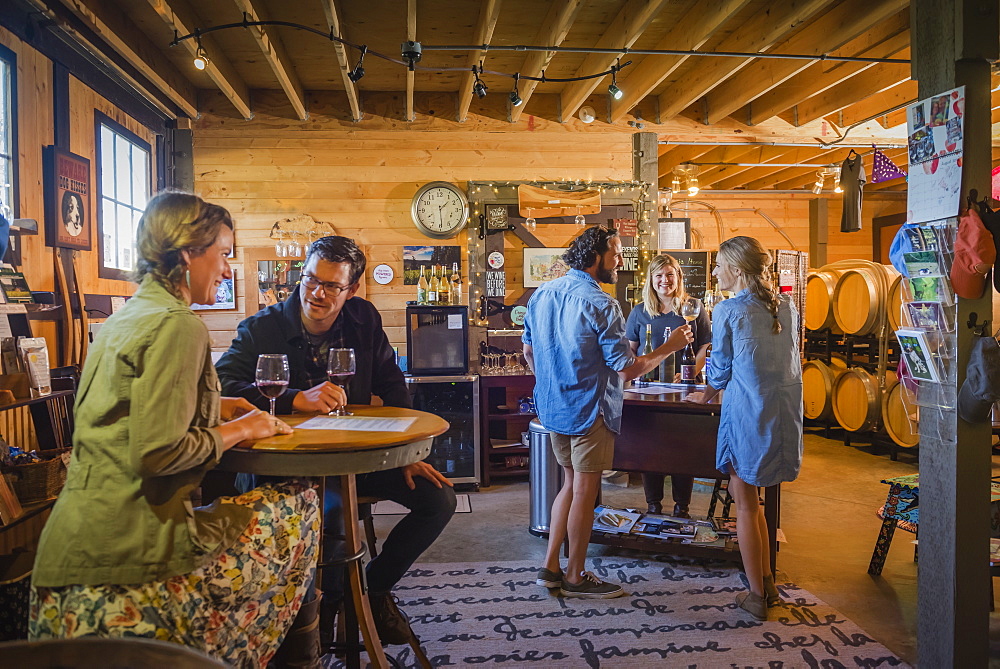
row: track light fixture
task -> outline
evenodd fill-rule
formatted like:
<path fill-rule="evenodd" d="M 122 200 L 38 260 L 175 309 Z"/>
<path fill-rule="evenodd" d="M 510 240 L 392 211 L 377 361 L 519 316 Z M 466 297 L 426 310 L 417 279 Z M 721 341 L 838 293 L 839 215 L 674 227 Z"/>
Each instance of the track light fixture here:
<path fill-rule="evenodd" d="M 475 79 L 473 87 L 473 91 L 477 97 L 481 99 L 487 95 L 488 88 L 480 78 L 479 75 L 483 68 L 481 64 L 478 67 L 474 65 L 472 69 Z"/>
<path fill-rule="evenodd" d="M 523 100 L 518 93 L 518 87 L 519 73 L 514 74 L 514 87 L 509 95 L 509 99 L 511 106 L 515 107 L 519 107 L 523 104 Z"/>
<path fill-rule="evenodd" d="M 698 165 L 685 163 L 672 168 L 675 175 L 672 181 L 672 189 L 675 193 L 679 192 L 682 178 L 685 180 L 685 186 L 689 196 L 694 197 L 700 192 L 700 188 L 697 176 L 702 168 Z"/>
<path fill-rule="evenodd" d="M 348 73 L 348 77 L 352 82 L 356 83 L 365 76 L 365 71 L 363 64 L 364 57 L 367 52 L 367 45 L 362 45 L 358 62 L 357 63 L 350 73 Z"/>
<path fill-rule="evenodd" d="M 616 75 L 617 71 L 621 68 L 620 59 L 619 59 L 618 63 L 611 69 L 612 81 L 608 88 L 609 93 L 613 99 L 620 100 L 623 96 L 623 91 L 617 86 Z"/>
<path fill-rule="evenodd" d="M 200 37 L 197 37 L 197 44 L 196 55 L 193 61 L 195 68 L 201 71 L 206 69 L 209 60 L 202 44 Z"/>

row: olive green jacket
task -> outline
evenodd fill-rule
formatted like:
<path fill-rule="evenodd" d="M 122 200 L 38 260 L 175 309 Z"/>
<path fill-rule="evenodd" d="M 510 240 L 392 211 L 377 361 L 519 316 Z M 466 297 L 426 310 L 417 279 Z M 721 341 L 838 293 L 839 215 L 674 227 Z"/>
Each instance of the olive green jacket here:
<path fill-rule="evenodd" d="M 211 360 L 207 327 L 190 308 L 147 275 L 132 299 L 106 321 L 87 356 L 76 401 L 72 457 L 65 485 L 42 532 L 33 574 L 34 586 L 53 587 L 69 585 L 138 584 L 162 580 L 192 571 L 235 541 L 249 522 L 253 510 L 231 503 L 216 504 L 211 508 L 193 509 L 189 496 L 207 471 L 217 464 L 224 449 L 218 426 L 221 387 Z"/>

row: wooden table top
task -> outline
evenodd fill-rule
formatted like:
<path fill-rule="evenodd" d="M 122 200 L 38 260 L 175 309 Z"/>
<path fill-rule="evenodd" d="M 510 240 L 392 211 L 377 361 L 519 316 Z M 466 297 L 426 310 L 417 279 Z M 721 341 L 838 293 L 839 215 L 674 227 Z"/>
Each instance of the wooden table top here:
<path fill-rule="evenodd" d="M 394 432 L 312 429 L 296 429 L 291 435 L 279 435 L 239 445 L 233 449 L 252 451 L 347 452 L 381 449 L 434 437 L 444 433 L 449 427 L 448 422 L 436 415 L 411 409 L 381 406 L 351 405 L 349 409 L 357 417 L 396 418 L 416 418 L 415 422 L 404 431 Z M 303 413 L 278 417 L 294 428 L 308 420 L 326 414 L 311 414 Z"/>
<path fill-rule="evenodd" d="M 721 409 L 722 392 L 720 393 L 708 404 L 685 402 L 684 398 L 691 392 L 704 392 L 706 386 L 702 385 L 690 386 L 682 386 L 677 383 L 676 392 L 664 394 L 645 394 L 632 389 L 624 390 L 624 405 L 641 406 L 669 410 L 671 409 L 688 413 L 718 413 Z"/>

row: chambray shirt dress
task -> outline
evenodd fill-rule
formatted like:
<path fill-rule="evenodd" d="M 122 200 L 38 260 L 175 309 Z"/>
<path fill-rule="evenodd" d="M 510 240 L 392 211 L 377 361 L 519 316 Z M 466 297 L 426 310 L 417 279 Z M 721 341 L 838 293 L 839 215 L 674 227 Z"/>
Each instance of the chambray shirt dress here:
<path fill-rule="evenodd" d="M 740 479 L 755 486 L 769 486 L 793 480 L 798 476 L 803 451 L 801 366 L 798 345 L 798 314 L 787 299 L 782 299 L 777 315 L 783 330 L 777 334 L 772 333 L 773 318 L 767 307 L 746 289 L 731 298 L 720 302 L 713 310 L 713 345 L 707 377 L 712 387 L 725 390 L 718 433 L 716 467 L 723 472 L 734 470 Z"/>

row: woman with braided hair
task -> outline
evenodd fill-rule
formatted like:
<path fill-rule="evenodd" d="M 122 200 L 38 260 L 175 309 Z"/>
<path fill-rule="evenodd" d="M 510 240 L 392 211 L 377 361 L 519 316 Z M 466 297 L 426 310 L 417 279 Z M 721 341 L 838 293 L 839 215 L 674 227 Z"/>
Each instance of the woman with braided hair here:
<path fill-rule="evenodd" d="M 730 475 L 729 490 L 737 505 L 737 531 L 748 591 L 737 595 L 737 604 L 758 620 L 766 620 L 768 607 L 780 602 L 770 565 L 767 527 L 756 489 L 794 480 L 798 476 L 802 454 L 802 385 L 798 343 L 798 315 L 788 300 L 780 297 L 770 281 L 771 256 L 754 238 L 739 236 L 721 243 L 713 273 L 722 289 L 736 294 L 713 309 L 713 346 L 706 393 L 689 395 L 689 401 L 708 402 L 725 388 L 717 442 L 717 469 Z"/>

